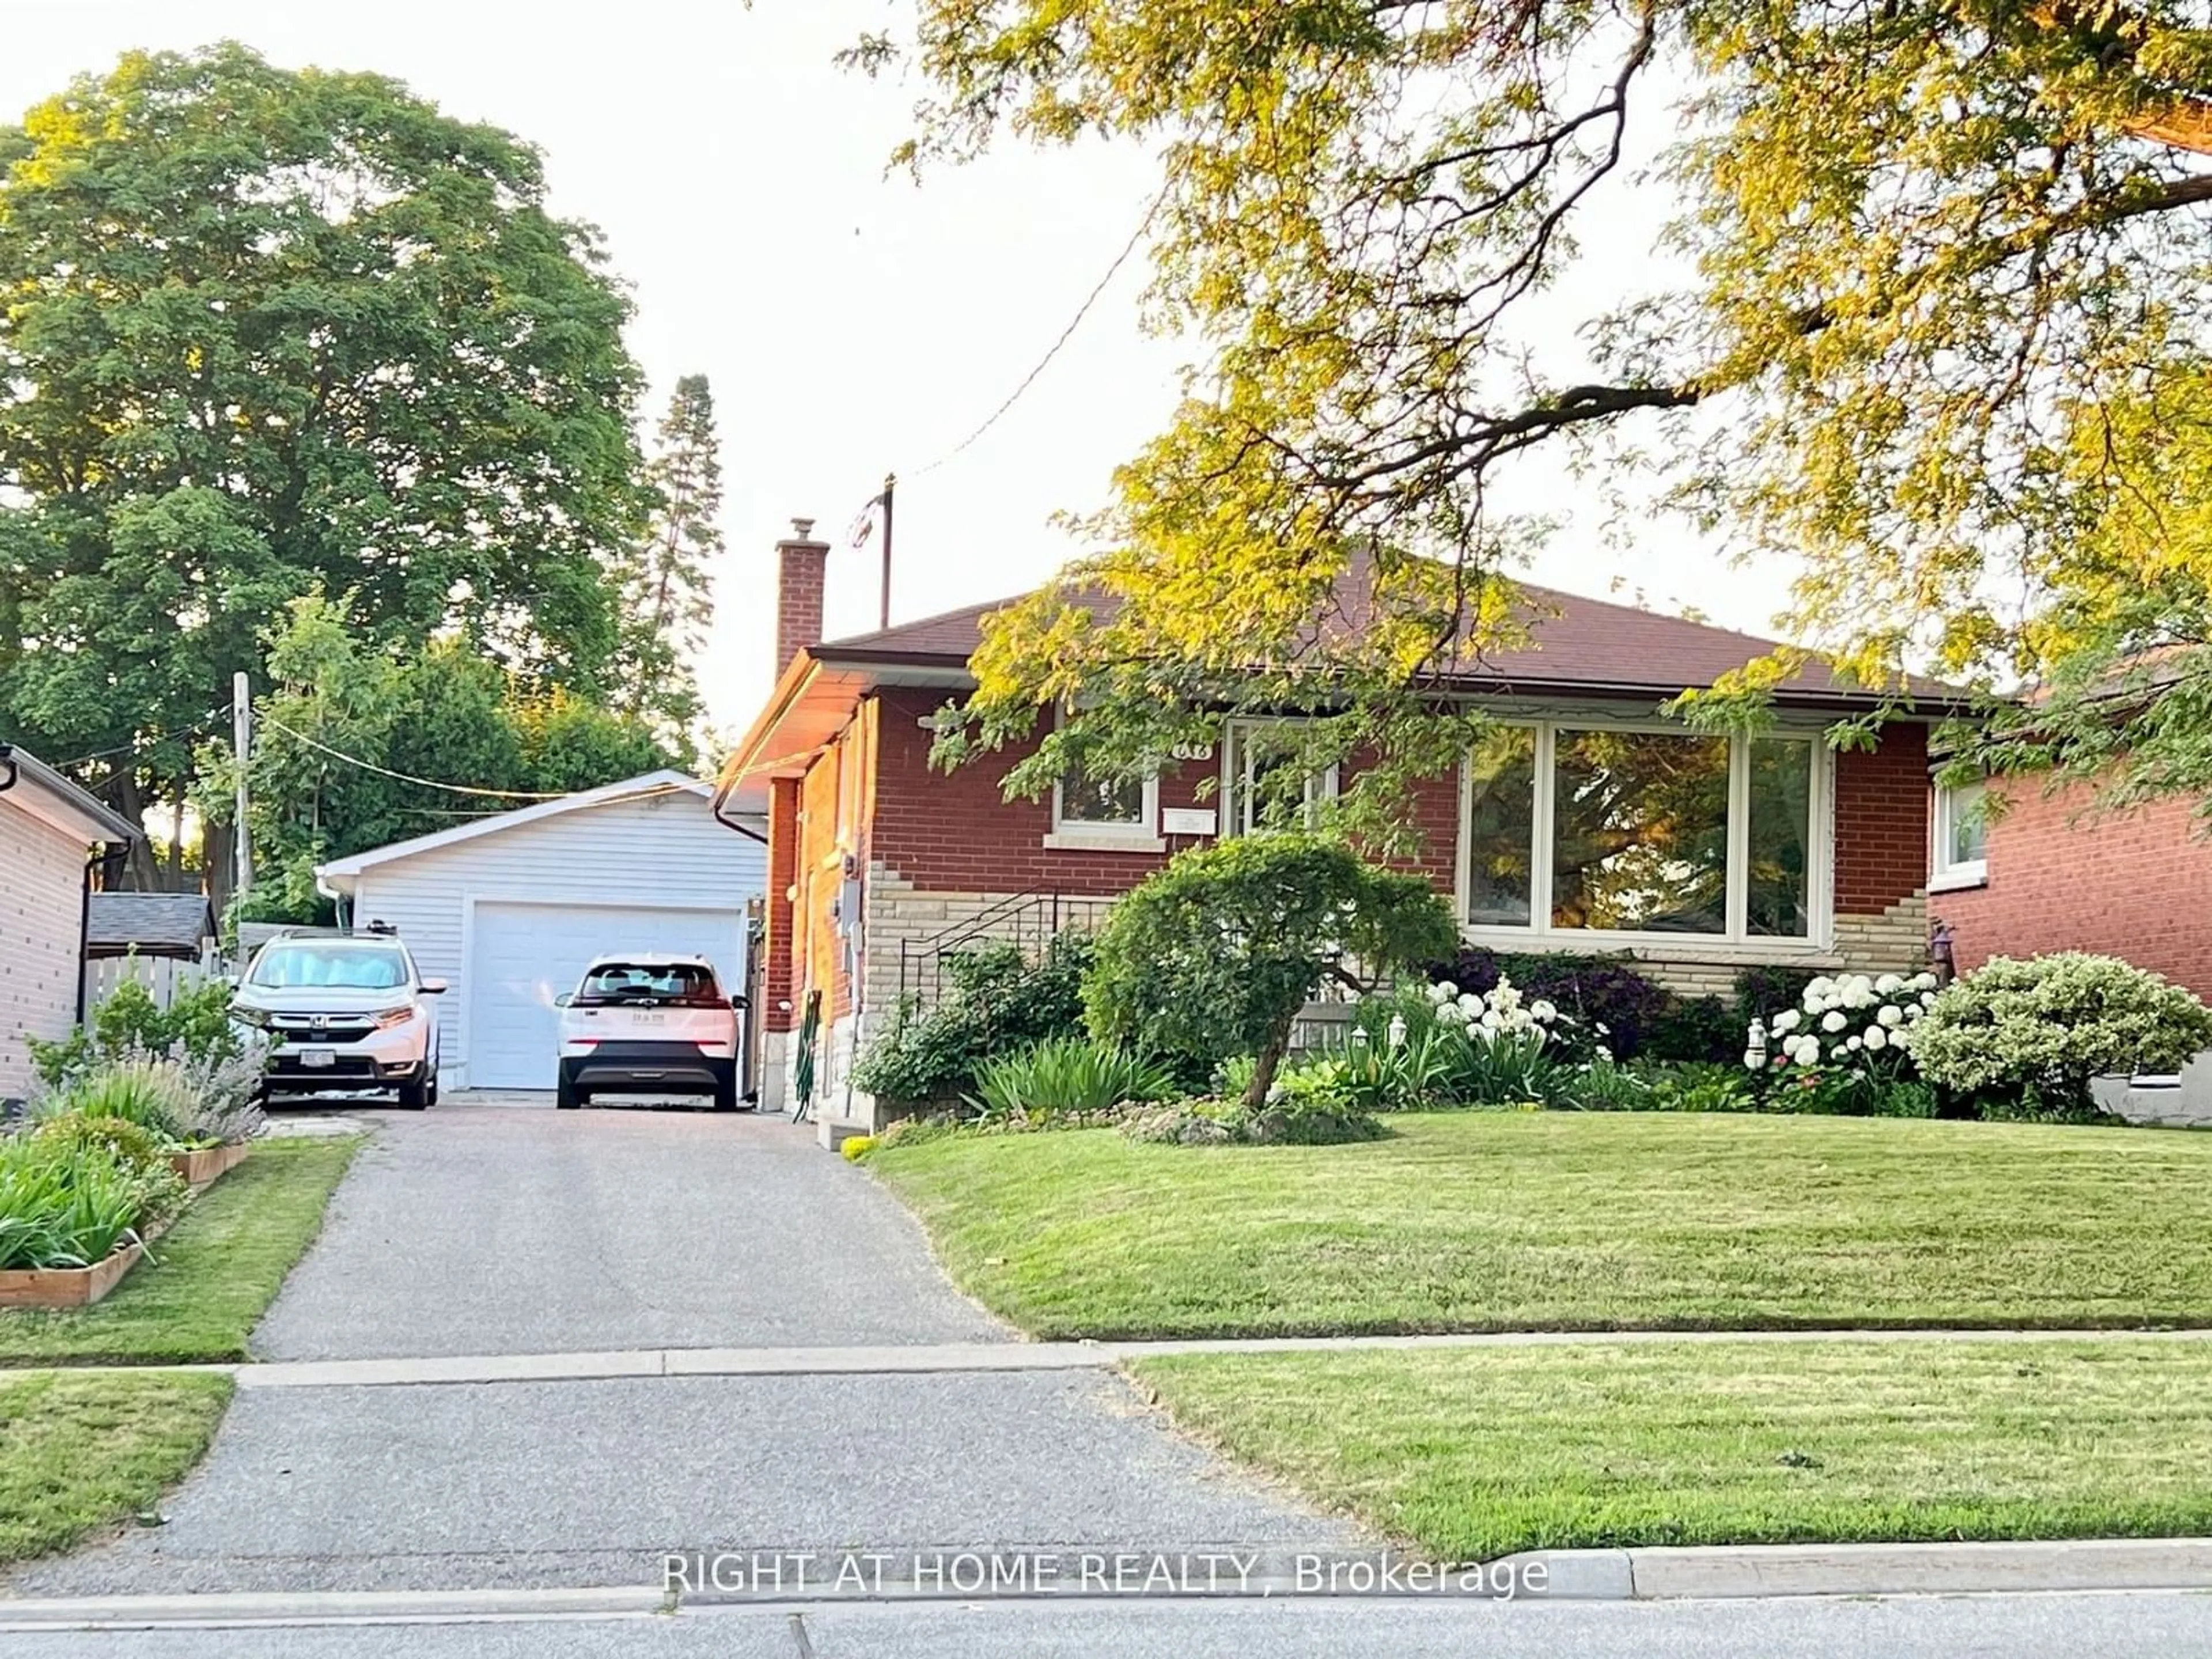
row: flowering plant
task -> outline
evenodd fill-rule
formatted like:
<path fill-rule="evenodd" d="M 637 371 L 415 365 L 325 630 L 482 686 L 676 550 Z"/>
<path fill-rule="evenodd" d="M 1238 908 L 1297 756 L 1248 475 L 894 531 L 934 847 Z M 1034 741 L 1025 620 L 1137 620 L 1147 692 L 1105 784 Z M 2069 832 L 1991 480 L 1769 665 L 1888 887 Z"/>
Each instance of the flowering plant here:
<path fill-rule="evenodd" d="M 1543 999 L 1526 1000 L 1508 977 L 1501 975 L 1494 986 L 1480 995 L 1462 992 L 1449 980 L 1431 983 L 1427 993 L 1438 1024 L 1462 1029 L 1470 1036 L 1489 1042 L 1503 1036 L 1524 1036 L 1539 1044 L 1552 1036 L 1561 1018 L 1553 1004 Z"/>
<path fill-rule="evenodd" d="M 1937 980 L 1929 972 L 1909 976 L 1891 973 L 1874 976 L 1860 974 L 1816 977 L 1807 985 L 1799 1006 L 1752 1023 L 1744 1061 L 1750 1070 L 1771 1073 L 1778 1086 L 1803 1089 L 1880 1089 L 1915 1079 L 1912 1051 L 1916 1029 L 1936 999 Z"/>

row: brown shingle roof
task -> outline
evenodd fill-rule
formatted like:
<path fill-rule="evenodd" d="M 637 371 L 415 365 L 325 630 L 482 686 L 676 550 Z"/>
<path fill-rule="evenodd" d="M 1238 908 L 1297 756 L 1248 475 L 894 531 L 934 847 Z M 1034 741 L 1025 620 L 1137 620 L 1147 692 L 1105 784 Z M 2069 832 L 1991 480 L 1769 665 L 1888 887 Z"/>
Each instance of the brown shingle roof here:
<path fill-rule="evenodd" d="M 1666 695 L 1711 685 L 1722 675 L 1778 648 L 1778 641 L 1662 614 L 1524 583 L 1531 645 L 1527 648 L 1492 650 L 1481 665 L 1455 678 L 1492 690 L 1607 690 Z M 981 619 L 1018 601 L 1016 595 L 813 647 L 811 654 L 823 662 L 948 665 L 963 663 L 980 644 Z M 1777 696 L 1820 702 L 1872 700 L 1874 693 L 1837 683 L 1824 665 L 1814 661 L 1778 686 Z M 1940 683 L 1916 678 L 1915 694 L 1939 697 L 1955 695 Z M 1109 602 L 1101 596 L 1081 595 L 1076 600 L 1101 609 Z"/>

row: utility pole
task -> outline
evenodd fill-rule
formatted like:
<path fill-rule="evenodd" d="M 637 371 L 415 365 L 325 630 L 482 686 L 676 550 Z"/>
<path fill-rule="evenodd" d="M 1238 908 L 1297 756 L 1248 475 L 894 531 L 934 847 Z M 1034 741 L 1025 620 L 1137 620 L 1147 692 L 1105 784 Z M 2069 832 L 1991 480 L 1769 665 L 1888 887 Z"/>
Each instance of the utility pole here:
<path fill-rule="evenodd" d="M 890 624 L 890 600 L 893 549 L 895 474 L 887 474 L 883 491 L 879 498 L 883 511 L 883 532 L 882 568 L 879 627 L 887 629 Z"/>
<path fill-rule="evenodd" d="M 248 674 L 241 671 L 234 674 L 233 684 L 233 718 L 235 765 L 234 881 L 235 896 L 243 896 L 251 888 L 252 872 L 248 814 L 249 799 L 248 768 L 252 732 L 252 715 Z"/>

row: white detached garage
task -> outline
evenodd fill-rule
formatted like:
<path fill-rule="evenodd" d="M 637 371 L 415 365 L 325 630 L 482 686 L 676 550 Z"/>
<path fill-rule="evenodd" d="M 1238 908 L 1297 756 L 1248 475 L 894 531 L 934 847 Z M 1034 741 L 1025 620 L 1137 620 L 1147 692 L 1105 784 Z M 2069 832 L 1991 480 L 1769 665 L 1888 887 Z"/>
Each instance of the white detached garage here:
<path fill-rule="evenodd" d="M 441 832 L 328 862 L 317 873 L 350 925 L 394 927 L 425 975 L 451 981 L 441 1005 L 441 1088 L 552 1089 L 556 1077 L 557 994 L 572 990 L 592 957 L 631 951 L 697 954 L 713 961 L 726 986 L 735 991 L 746 984 L 747 907 L 765 888 L 765 818 L 733 801 L 719 821 L 710 809 L 713 786 L 678 772 L 664 771 L 478 819 Z"/>

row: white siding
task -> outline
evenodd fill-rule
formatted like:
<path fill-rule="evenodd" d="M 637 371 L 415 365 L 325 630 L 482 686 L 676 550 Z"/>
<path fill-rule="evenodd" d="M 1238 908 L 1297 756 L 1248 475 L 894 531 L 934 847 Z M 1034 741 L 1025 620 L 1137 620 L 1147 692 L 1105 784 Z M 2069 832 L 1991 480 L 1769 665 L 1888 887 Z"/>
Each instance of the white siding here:
<path fill-rule="evenodd" d="M 27 1034 L 46 1039 L 64 1037 L 75 1024 L 87 842 L 32 815 L 0 794 L 0 1099 L 26 1096 L 34 1078 L 24 1038 Z"/>
<path fill-rule="evenodd" d="M 705 798 L 684 790 L 574 811 L 374 866 L 360 875 L 350 916 L 356 927 L 380 921 L 396 927 L 425 976 L 446 978 L 453 988 L 441 1001 L 441 1042 L 445 1076 L 451 1087 L 465 1087 L 468 919 L 475 900 L 507 899 L 543 902 L 738 910 L 764 890 L 766 848 L 714 821 Z"/>

